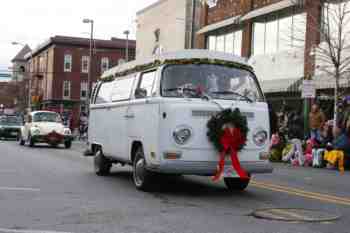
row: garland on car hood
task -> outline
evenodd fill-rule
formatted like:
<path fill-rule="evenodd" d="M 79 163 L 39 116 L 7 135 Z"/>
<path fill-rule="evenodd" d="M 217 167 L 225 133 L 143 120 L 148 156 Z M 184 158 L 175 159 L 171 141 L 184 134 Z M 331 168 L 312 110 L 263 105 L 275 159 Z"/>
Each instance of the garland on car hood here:
<path fill-rule="evenodd" d="M 187 64 L 197 64 L 195 65 L 204 64 L 213 64 L 236 68 L 245 69 L 251 71 L 253 71 L 251 67 L 247 65 L 231 61 L 227 61 L 218 59 L 198 58 L 194 58 L 192 59 L 170 59 L 162 61 L 160 60 L 156 60 L 153 62 L 141 65 L 138 65 L 132 68 L 116 73 L 115 74 L 102 79 L 103 82 L 109 82 L 115 80 L 116 78 L 126 76 L 130 74 L 139 72 L 157 67 L 164 64 L 174 65 Z"/>
<path fill-rule="evenodd" d="M 225 161 L 225 157 L 230 154 L 233 169 L 234 169 L 241 179 L 249 179 L 247 173 L 241 168 L 240 163 L 238 159 L 238 152 L 242 150 L 246 144 L 248 131 L 249 131 L 246 117 L 241 114 L 240 110 L 237 108 L 234 110 L 226 109 L 211 117 L 207 124 L 208 131 L 207 134 L 209 140 L 220 153 L 220 157 L 218 167 L 216 173 L 213 178 L 213 181 L 218 181 L 221 177 L 224 171 Z"/>

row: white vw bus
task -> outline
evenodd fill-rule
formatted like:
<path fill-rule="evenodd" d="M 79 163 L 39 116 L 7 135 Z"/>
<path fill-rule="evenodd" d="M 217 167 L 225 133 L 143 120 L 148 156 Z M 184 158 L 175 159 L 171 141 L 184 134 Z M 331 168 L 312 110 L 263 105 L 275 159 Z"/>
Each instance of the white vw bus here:
<path fill-rule="evenodd" d="M 94 167 L 97 175 L 107 175 L 113 163 L 128 164 L 133 166 L 133 179 L 137 189 L 148 190 L 152 185 L 154 174 L 166 174 L 211 176 L 215 173 L 219 158 L 219 153 L 207 139 L 207 123 L 211 116 L 225 108 L 238 108 L 247 118 L 249 130 L 246 147 L 238 154 L 241 165 L 249 175 L 257 173 L 272 173 L 272 167 L 268 161 L 269 122 L 268 109 L 257 80 L 250 66 L 242 59 L 229 54 L 200 50 L 187 50 L 159 55 L 146 60 L 130 62 L 106 71 L 92 93 L 89 123 L 89 144 L 94 156 Z M 250 180 L 241 180 L 230 172 L 224 176 L 225 185 L 230 189 L 245 189 Z M 231 163 L 228 157 L 226 166 L 230 167 Z"/>

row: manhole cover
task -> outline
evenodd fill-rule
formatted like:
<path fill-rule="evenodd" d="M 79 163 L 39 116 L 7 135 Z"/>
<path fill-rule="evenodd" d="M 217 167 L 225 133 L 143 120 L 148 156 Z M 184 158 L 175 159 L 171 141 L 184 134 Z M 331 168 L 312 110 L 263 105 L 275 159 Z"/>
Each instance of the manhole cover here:
<path fill-rule="evenodd" d="M 257 210 L 252 213 L 252 216 L 263 219 L 272 220 L 282 221 L 301 222 L 328 222 L 337 220 L 342 216 L 319 210 L 300 209 L 290 208 L 271 208 L 269 209 L 263 209 Z"/>

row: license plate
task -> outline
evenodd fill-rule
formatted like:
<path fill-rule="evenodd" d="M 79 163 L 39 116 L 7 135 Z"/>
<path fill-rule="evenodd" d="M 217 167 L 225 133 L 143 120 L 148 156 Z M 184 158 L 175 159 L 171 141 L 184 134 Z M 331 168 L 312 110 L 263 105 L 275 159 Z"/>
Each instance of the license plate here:
<path fill-rule="evenodd" d="M 11 136 L 17 136 L 17 132 L 11 132 Z"/>
<path fill-rule="evenodd" d="M 224 172 L 223 176 L 229 178 L 231 178 L 238 177 L 238 176 L 236 172 L 232 166 L 225 166 L 224 171 Z"/>

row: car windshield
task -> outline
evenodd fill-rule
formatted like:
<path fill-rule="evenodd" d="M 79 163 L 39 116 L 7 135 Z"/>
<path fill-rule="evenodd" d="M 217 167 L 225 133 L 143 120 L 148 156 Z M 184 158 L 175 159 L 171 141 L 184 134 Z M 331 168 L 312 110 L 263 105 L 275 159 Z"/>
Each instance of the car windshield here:
<path fill-rule="evenodd" d="M 205 94 L 210 96 L 215 99 L 238 100 L 246 101 L 244 100 L 255 101 L 263 101 L 263 97 L 257 83 L 256 79 L 252 73 L 244 69 L 213 64 L 183 64 L 179 65 L 170 65 L 164 68 L 162 82 L 162 96 L 167 97 L 179 97 L 200 98 Z"/>
<path fill-rule="evenodd" d="M 61 120 L 60 116 L 56 113 L 44 112 L 39 112 L 41 113 L 36 113 L 33 117 L 33 122 L 61 122 Z"/>
<path fill-rule="evenodd" d="M 22 122 L 20 118 L 15 116 L 4 116 L 6 117 L 1 117 L 0 120 L 0 125 L 6 125 L 17 126 L 22 125 Z"/>

